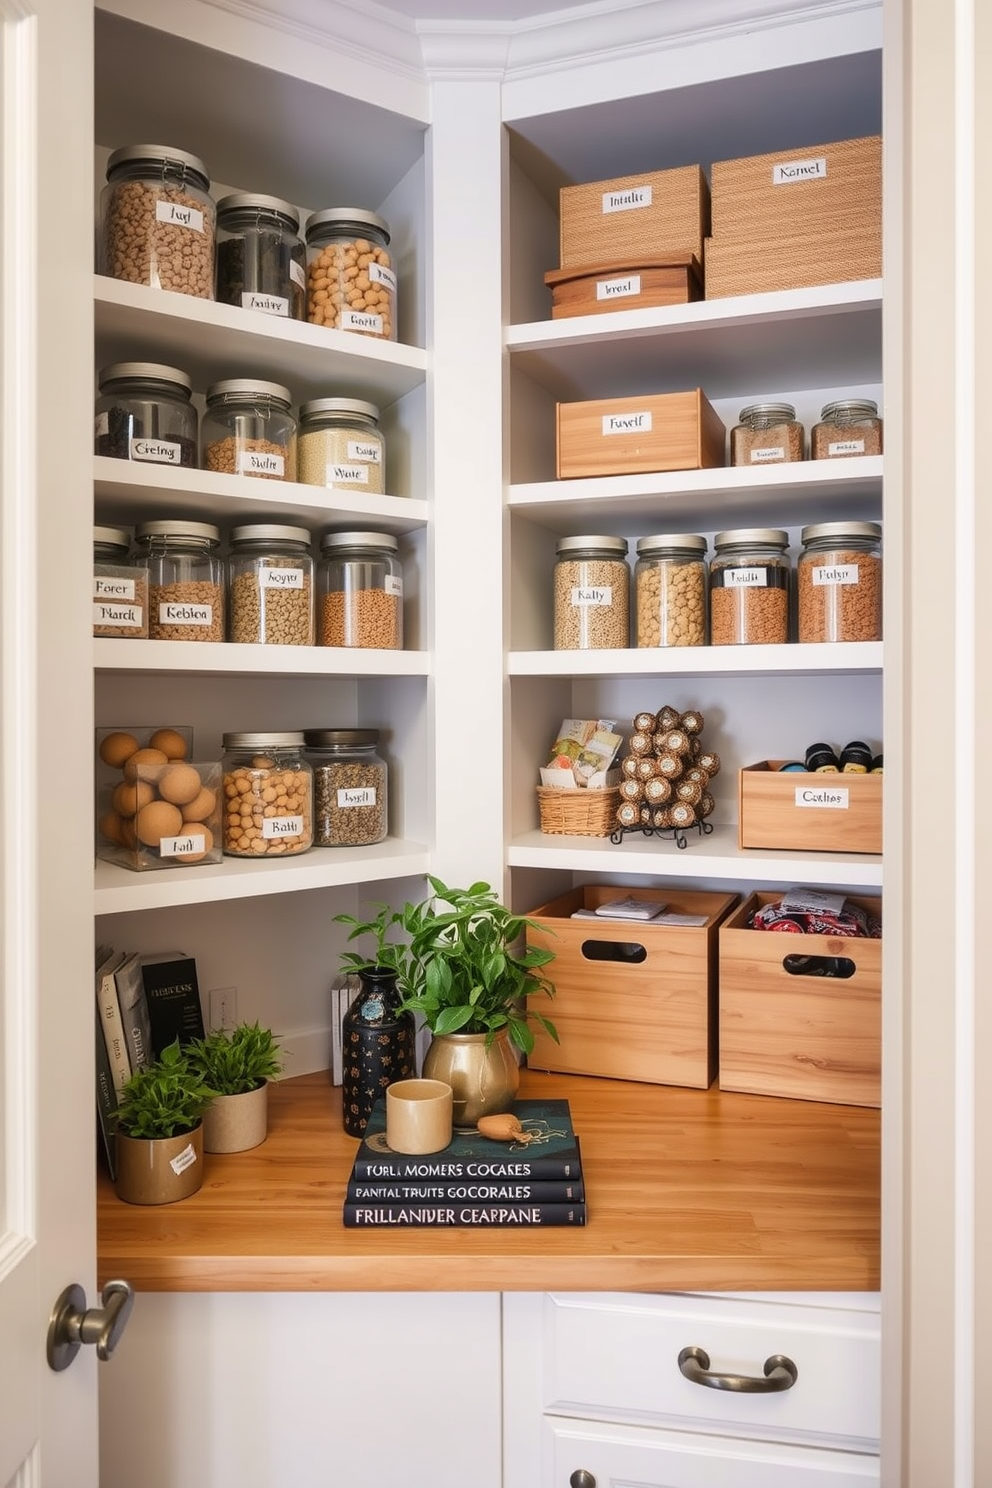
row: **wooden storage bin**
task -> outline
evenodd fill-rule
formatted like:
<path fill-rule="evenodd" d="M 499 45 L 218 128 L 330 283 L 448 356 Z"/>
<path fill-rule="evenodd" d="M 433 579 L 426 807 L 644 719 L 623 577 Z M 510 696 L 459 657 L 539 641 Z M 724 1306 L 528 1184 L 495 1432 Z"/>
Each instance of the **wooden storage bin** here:
<path fill-rule="evenodd" d="M 782 933 L 748 929 L 751 916 L 760 907 L 781 897 L 780 893 L 760 892 L 750 895 L 719 929 L 719 1086 L 723 1090 L 870 1107 L 880 1106 L 882 940 Z M 851 978 L 794 975 L 784 970 L 784 958 L 799 955 L 849 958 L 856 967 Z M 851 896 L 851 902 L 879 915 L 881 900 Z"/>
<path fill-rule="evenodd" d="M 557 995 L 544 1010 L 559 1030 L 559 1045 L 537 1029 L 536 1043 L 527 1061 L 532 1068 L 706 1089 L 716 1075 L 716 977 L 718 924 L 738 901 L 738 896 L 677 889 L 619 888 L 615 885 L 578 888 L 528 913 L 538 926 L 527 931 L 527 944 L 553 950 L 555 958 L 546 969 Z M 664 926 L 634 921 L 569 919 L 573 911 L 627 896 L 667 904 L 671 912 L 707 916 L 702 926 Z M 643 953 L 636 961 L 613 947 L 633 947 Z M 590 944 L 597 948 L 591 957 L 582 948 Z"/>
<path fill-rule="evenodd" d="M 702 298 L 702 269 L 700 260 L 694 255 L 677 254 L 625 263 L 614 262 L 552 270 L 545 274 L 545 284 L 552 290 L 552 319 L 624 310 L 653 308 L 692 302 Z"/>
<path fill-rule="evenodd" d="M 822 774 L 803 772 L 779 772 L 784 761 L 770 760 L 742 768 L 739 773 L 739 847 L 744 848 L 811 851 L 882 853 L 882 774 Z"/>
<path fill-rule="evenodd" d="M 726 429 L 704 394 L 699 388 L 690 391 L 557 404 L 557 474 L 559 478 L 590 477 L 719 467 L 725 465 Z"/>
<path fill-rule="evenodd" d="M 709 186 L 701 167 L 693 165 L 560 188 L 560 264 L 561 268 L 616 262 L 622 263 L 663 254 L 690 254 L 701 260 L 703 241 L 709 232 L 710 212 Z"/>
<path fill-rule="evenodd" d="M 762 239 L 708 239 L 705 252 L 705 295 L 708 300 L 731 296 L 772 292 L 880 277 L 882 272 L 881 220 L 855 228 L 799 234 L 770 243 Z"/>
<path fill-rule="evenodd" d="M 882 150 L 881 136 L 870 136 L 807 148 L 715 162 L 711 169 L 712 235 L 716 241 L 774 242 L 784 238 L 856 228 L 863 223 L 881 222 Z"/>

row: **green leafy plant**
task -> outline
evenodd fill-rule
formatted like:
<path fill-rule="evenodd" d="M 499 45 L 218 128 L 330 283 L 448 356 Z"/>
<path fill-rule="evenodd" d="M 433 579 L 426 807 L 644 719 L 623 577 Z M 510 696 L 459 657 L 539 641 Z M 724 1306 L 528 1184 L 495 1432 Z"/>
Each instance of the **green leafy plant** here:
<path fill-rule="evenodd" d="M 490 1042 L 504 1028 L 518 1049 L 528 1054 L 534 1046 L 533 1020 L 557 1043 L 557 1031 L 550 1020 L 528 1005 L 528 998 L 537 994 L 554 997 L 554 986 L 540 969 L 555 958 L 553 951 L 535 947 L 518 948 L 527 927 L 535 923 L 506 909 L 489 883 L 479 881 L 467 889 L 451 888 L 435 877 L 427 876 L 433 893 L 417 904 L 407 903 L 400 911 L 381 903 L 374 918 L 366 920 L 343 914 L 335 919 L 352 927 L 348 941 L 371 935 L 376 946 L 373 959 L 348 951 L 341 959 L 353 971 L 385 966 L 396 971 L 403 1009 L 420 1013 L 434 1035 L 486 1033 Z M 393 931 L 402 931 L 405 940 L 396 940 Z"/>
<path fill-rule="evenodd" d="M 283 1067 L 278 1043 L 270 1030 L 256 1023 L 243 1023 L 231 1030 L 219 1029 L 209 1032 L 204 1038 L 192 1040 L 188 1046 L 188 1056 L 191 1065 L 216 1094 L 227 1095 L 246 1093 L 278 1075 Z"/>
<path fill-rule="evenodd" d="M 190 1131 L 198 1124 L 207 1106 L 216 1093 L 192 1063 L 187 1050 L 176 1040 L 164 1049 L 153 1062 L 134 1071 L 120 1091 L 117 1128 L 129 1137 L 149 1139 L 166 1138 Z"/>

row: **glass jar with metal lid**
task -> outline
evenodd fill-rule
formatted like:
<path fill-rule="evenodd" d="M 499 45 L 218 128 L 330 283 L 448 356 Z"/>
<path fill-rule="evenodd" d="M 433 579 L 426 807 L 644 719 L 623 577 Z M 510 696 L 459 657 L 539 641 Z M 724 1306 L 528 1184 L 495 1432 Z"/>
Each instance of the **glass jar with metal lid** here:
<path fill-rule="evenodd" d="M 93 526 L 93 635 L 105 637 L 148 638 L 148 570 L 129 563 L 131 541 L 128 529 L 106 526 Z"/>
<path fill-rule="evenodd" d="M 629 606 L 630 572 L 626 558 L 628 547 L 626 539 L 610 536 L 578 536 L 559 539 L 557 543 L 554 582 L 554 650 L 624 648 L 629 644 Z"/>
<path fill-rule="evenodd" d="M 794 406 L 788 403 L 766 402 L 747 406 L 741 409 L 738 424 L 732 428 L 730 442 L 730 461 L 733 466 L 746 466 L 803 460 L 805 451 L 805 438 L 803 426 L 797 419 Z"/>
<path fill-rule="evenodd" d="M 383 494 L 385 490 L 385 443 L 378 426 L 379 408 L 372 403 L 350 398 L 329 397 L 309 401 L 300 407 L 298 439 L 298 475 L 301 482 L 330 489 L 356 490 L 369 494 Z"/>
<path fill-rule="evenodd" d="M 313 561 L 309 547 L 311 534 L 303 528 L 273 524 L 253 524 L 235 527 L 231 532 L 228 577 L 229 640 L 233 642 L 291 645 L 314 645 L 313 594 Z"/>
<path fill-rule="evenodd" d="M 298 210 L 288 202 L 267 195 L 240 193 L 226 196 L 217 203 L 217 279 L 216 298 L 220 302 L 298 320 L 306 320 L 306 281 L 305 248 L 299 232 L 300 220 Z"/>
<path fill-rule="evenodd" d="M 712 645 L 782 644 L 789 640 L 789 621 L 791 566 L 788 555 L 789 535 L 785 530 L 756 528 L 719 532 L 714 539 L 715 554 L 710 566 L 710 637 Z"/>
<path fill-rule="evenodd" d="M 706 564 L 707 540 L 702 535 L 670 534 L 638 538 L 635 578 L 636 645 L 640 648 L 662 646 L 693 646 L 706 644 Z"/>
<path fill-rule="evenodd" d="M 318 644 L 325 646 L 398 649 L 403 647 L 403 570 L 398 554 L 398 541 L 393 535 L 372 531 L 329 532 L 321 538 L 321 560 L 318 570 Z"/>
<path fill-rule="evenodd" d="M 355 728 L 306 730 L 304 735 L 314 780 L 314 841 L 317 846 L 344 846 L 371 845 L 383 841 L 387 835 L 387 766 L 378 754 L 379 730 Z"/>
<path fill-rule="evenodd" d="M 814 426 L 811 432 L 811 455 L 813 459 L 838 458 L 882 454 L 882 423 L 876 402 L 869 399 L 851 399 L 835 401 L 824 405 L 821 411 L 821 421 Z"/>
<path fill-rule="evenodd" d="M 210 181 L 206 168 L 200 158 L 173 147 L 150 144 L 123 147 L 110 154 L 106 170 L 107 183 L 101 198 L 101 272 L 113 278 L 212 300 L 214 294 L 215 236 L 215 207 L 209 192 Z"/>
<path fill-rule="evenodd" d="M 166 365 L 140 362 L 124 362 L 109 365 L 98 372 L 99 396 L 95 402 L 95 454 L 121 459 L 193 468 L 197 465 L 198 441 L 198 417 L 192 401 L 192 381 L 183 371 Z"/>
<path fill-rule="evenodd" d="M 182 641 L 223 641 L 225 633 L 224 563 L 217 552 L 220 544 L 220 530 L 212 524 L 175 519 L 148 521 L 137 527 L 135 537 L 139 561 L 147 566 L 149 577 L 149 638 Z"/>
<path fill-rule="evenodd" d="M 804 642 L 876 641 L 882 639 L 882 588 L 881 525 L 874 522 L 838 521 L 807 526 L 801 530 L 802 550 L 797 564 L 798 584 L 798 640 Z"/>
<path fill-rule="evenodd" d="M 206 390 L 206 409 L 200 426 L 204 469 L 277 480 L 296 481 L 296 422 L 291 411 L 291 393 L 281 384 L 250 378 L 235 378 L 216 382 Z"/>
<path fill-rule="evenodd" d="M 313 842 L 313 783 L 311 767 L 305 757 L 303 732 L 224 733 L 223 738 L 223 781 L 224 803 L 223 850 L 228 855 L 256 858 L 296 855 L 309 849 Z"/>
<path fill-rule="evenodd" d="M 397 340 L 396 315 L 397 281 L 389 251 L 390 235 L 388 223 L 378 214 L 361 209 L 344 207 L 321 210 L 308 217 L 305 231 L 307 254 L 307 319 L 312 323 L 390 340 Z"/>

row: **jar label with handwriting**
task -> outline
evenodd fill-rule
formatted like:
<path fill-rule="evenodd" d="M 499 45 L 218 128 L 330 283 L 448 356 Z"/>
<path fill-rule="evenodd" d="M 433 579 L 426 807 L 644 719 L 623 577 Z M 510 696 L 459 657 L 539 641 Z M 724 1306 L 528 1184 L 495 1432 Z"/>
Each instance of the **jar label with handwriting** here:
<path fill-rule="evenodd" d="M 326 467 L 326 484 L 331 487 L 345 483 L 352 485 L 356 484 L 367 485 L 369 481 L 369 472 L 368 465 L 359 463 L 351 464 L 345 464 L 329 462 Z"/>
<path fill-rule="evenodd" d="M 159 604 L 158 624 L 166 625 L 211 626 L 213 619 L 213 606 L 209 604 L 201 604 L 168 602 Z"/>
<path fill-rule="evenodd" d="M 131 460 L 180 466 L 182 462 L 182 445 L 177 441 L 131 437 L 129 444 L 129 456 Z"/>
<path fill-rule="evenodd" d="M 398 575 L 386 575 L 384 581 L 384 592 L 387 594 L 397 598 L 402 598 L 404 590 L 402 577 Z"/>
<path fill-rule="evenodd" d="M 158 200 L 156 204 L 156 221 L 163 223 L 179 226 L 200 233 L 204 230 L 204 212 L 190 206 L 170 201 Z"/>
<path fill-rule="evenodd" d="M 776 163 L 772 169 L 772 185 L 788 184 L 799 181 L 824 178 L 829 174 L 826 157 L 816 157 L 803 160 Z"/>
<path fill-rule="evenodd" d="M 786 452 L 783 446 L 754 447 L 750 452 L 750 459 L 752 463 L 779 460 L 785 460 Z"/>
<path fill-rule="evenodd" d="M 371 807 L 376 805 L 377 793 L 375 786 L 366 787 L 346 788 L 339 789 L 336 794 L 336 803 L 339 808 Z"/>
<path fill-rule="evenodd" d="M 128 600 L 133 601 L 135 597 L 135 581 L 131 579 L 95 575 L 93 597 L 98 600 Z"/>
<path fill-rule="evenodd" d="M 109 414 L 106 410 L 95 416 L 94 426 L 96 438 L 109 435 Z"/>
<path fill-rule="evenodd" d="M 279 566 L 260 565 L 258 570 L 260 586 L 264 588 L 277 589 L 289 589 L 302 590 L 304 586 L 304 574 L 303 569 Z"/>
<path fill-rule="evenodd" d="M 284 478 L 285 472 L 285 460 L 283 455 L 267 451 L 249 450 L 240 450 L 237 457 L 237 473 L 245 475 L 263 475 Z"/>
<path fill-rule="evenodd" d="M 863 438 L 858 440 L 845 440 L 828 442 L 828 457 L 861 454 L 865 454 L 865 442 Z"/>
<path fill-rule="evenodd" d="M 303 835 L 304 831 L 304 819 L 302 815 L 262 818 L 262 839 L 270 840 Z"/>
<path fill-rule="evenodd" d="M 648 184 L 636 186 L 622 191 L 607 192 L 602 194 L 602 212 L 606 214 L 652 206 L 652 186 Z"/>
<path fill-rule="evenodd" d="M 185 1170 L 197 1162 L 197 1154 L 191 1142 L 174 1158 L 170 1160 L 169 1165 L 177 1176 L 181 1175 Z"/>
<path fill-rule="evenodd" d="M 598 301 L 605 301 L 624 297 L 635 296 L 641 292 L 641 275 L 631 275 L 623 278 L 597 281 L 596 288 L 596 297 Z"/>
<path fill-rule="evenodd" d="M 620 434 L 643 433 L 652 431 L 652 415 L 651 410 L 640 412 L 635 412 L 627 414 L 609 414 L 602 416 L 602 432 L 603 436 Z"/>
<path fill-rule="evenodd" d="M 726 568 L 721 570 L 723 587 L 732 588 L 739 587 L 743 588 L 768 587 L 768 570 L 763 567 L 744 567 L 740 568 Z"/>
<path fill-rule="evenodd" d="M 346 453 L 348 461 L 360 461 L 371 464 L 381 464 L 381 448 L 377 443 L 365 440 L 347 440 L 346 445 Z"/>
<path fill-rule="evenodd" d="M 849 790 L 845 788 L 823 787 L 795 787 L 795 803 L 797 807 L 828 809 L 849 809 Z"/>
<path fill-rule="evenodd" d="M 102 602 L 93 604 L 93 622 L 95 627 L 108 627 L 118 628 L 125 627 L 138 629 L 143 628 L 143 606 L 123 603 Z"/>
<path fill-rule="evenodd" d="M 823 565 L 813 566 L 812 573 L 813 586 L 856 585 L 859 581 L 859 568 L 857 564 L 834 565 Z"/>
<path fill-rule="evenodd" d="M 290 277 L 301 289 L 306 289 L 306 274 L 304 266 L 295 260 L 291 260 L 289 269 Z"/>
<path fill-rule="evenodd" d="M 612 586 L 593 586 L 587 587 L 573 586 L 571 590 L 571 603 L 573 607 L 585 608 L 592 607 L 609 607 L 613 604 Z"/>
<path fill-rule="evenodd" d="M 290 309 L 288 298 L 273 295 L 247 291 L 242 293 L 241 298 L 242 308 L 253 309 L 269 314 L 288 317 Z"/>
<path fill-rule="evenodd" d="M 380 315 L 362 311 L 342 310 L 340 317 L 340 328 L 344 330 L 363 331 L 379 335 L 383 334 L 383 321 Z"/>
<path fill-rule="evenodd" d="M 162 837 L 159 844 L 159 854 L 163 857 L 177 857 L 196 856 L 206 852 L 206 838 L 202 832 L 192 832 L 176 837 Z"/>
<path fill-rule="evenodd" d="M 381 284 L 394 293 L 396 289 L 396 276 L 392 270 L 376 262 L 368 264 L 367 273 L 371 282 Z"/>

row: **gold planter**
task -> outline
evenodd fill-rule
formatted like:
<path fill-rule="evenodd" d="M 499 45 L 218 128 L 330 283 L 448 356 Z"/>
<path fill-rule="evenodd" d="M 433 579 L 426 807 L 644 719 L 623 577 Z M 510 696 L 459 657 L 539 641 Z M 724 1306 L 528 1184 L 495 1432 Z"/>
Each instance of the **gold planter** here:
<path fill-rule="evenodd" d="M 451 1086 L 453 1091 L 453 1126 L 462 1130 L 475 1128 L 480 1116 L 512 1110 L 519 1086 L 519 1067 L 507 1033 L 504 1029 L 488 1045 L 485 1033 L 434 1035 L 424 1058 L 422 1077 L 441 1081 Z"/>
<path fill-rule="evenodd" d="M 261 1144 L 267 1136 L 267 1104 L 268 1082 L 263 1082 L 252 1090 L 241 1093 L 216 1096 L 204 1112 L 203 1124 L 204 1151 L 211 1153 L 230 1153 L 248 1150 Z"/>
<path fill-rule="evenodd" d="M 191 1131 L 168 1138 L 152 1139 L 131 1137 L 118 1130 L 115 1141 L 117 1165 L 115 1187 L 118 1197 L 129 1203 L 144 1205 L 168 1204 L 188 1197 L 198 1191 L 203 1181 L 203 1127 L 201 1122 Z"/>

